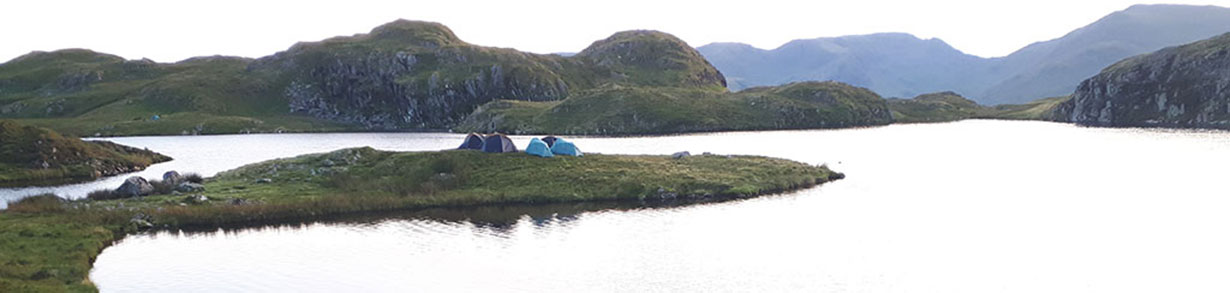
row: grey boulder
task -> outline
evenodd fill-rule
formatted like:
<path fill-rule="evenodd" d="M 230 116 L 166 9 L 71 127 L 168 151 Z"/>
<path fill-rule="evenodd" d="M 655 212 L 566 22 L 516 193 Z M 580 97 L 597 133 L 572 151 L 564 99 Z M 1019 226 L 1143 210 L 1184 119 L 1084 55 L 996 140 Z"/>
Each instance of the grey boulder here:
<path fill-rule="evenodd" d="M 154 187 L 144 178 L 138 176 L 134 176 L 126 179 L 124 183 L 120 187 L 115 190 L 115 193 L 121 197 L 130 197 L 145 196 L 153 193 Z"/>

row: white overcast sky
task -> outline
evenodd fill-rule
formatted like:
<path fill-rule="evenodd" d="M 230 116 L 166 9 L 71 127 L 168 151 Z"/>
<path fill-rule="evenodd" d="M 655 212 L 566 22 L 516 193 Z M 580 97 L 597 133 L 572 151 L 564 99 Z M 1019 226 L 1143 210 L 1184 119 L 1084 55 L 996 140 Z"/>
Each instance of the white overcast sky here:
<path fill-rule="evenodd" d="M 398 18 L 435 21 L 451 27 L 464 41 L 485 46 L 509 47 L 537 53 L 574 52 L 619 30 L 652 29 L 672 33 L 695 47 L 714 42 L 741 42 L 769 50 L 794 39 L 886 32 L 907 32 L 923 38 L 940 38 L 964 52 L 985 57 L 1002 56 L 1033 42 L 1056 38 L 1112 12 L 1135 4 L 1160 3 L 1137 0 L 949 0 L 909 1 L 895 0 L 783 1 L 777 0 L 721 1 L 611 0 L 598 2 L 559 0 L 531 1 L 488 0 L 391 0 L 295 1 L 219 0 L 203 1 L 129 0 L 2 0 L 0 10 L 0 62 L 37 50 L 47 51 L 65 48 L 87 48 L 132 59 L 148 58 L 161 62 L 172 62 L 195 56 L 208 55 L 263 56 L 283 50 L 298 41 L 314 41 L 333 36 L 360 33 Z M 1177 0 L 1165 3 L 1230 6 L 1230 0 Z"/>

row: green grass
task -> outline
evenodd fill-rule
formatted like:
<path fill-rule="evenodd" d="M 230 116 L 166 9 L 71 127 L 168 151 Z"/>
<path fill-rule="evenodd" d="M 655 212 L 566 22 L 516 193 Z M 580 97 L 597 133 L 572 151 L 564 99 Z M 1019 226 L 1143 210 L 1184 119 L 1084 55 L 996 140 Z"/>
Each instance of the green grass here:
<path fill-rule="evenodd" d="M 11 205 L 0 216 L 0 292 L 95 291 L 87 276 L 92 262 L 106 245 L 140 229 L 131 221 L 135 216 L 161 228 L 212 228 L 307 221 L 327 217 L 368 212 L 515 204 L 540 204 L 574 202 L 684 202 L 735 199 L 804 188 L 843 177 L 825 167 L 766 157 L 704 155 L 673 159 L 668 156 L 637 156 L 590 154 L 583 157 L 540 158 L 521 153 L 492 154 L 466 150 L 430 152 L 384 152 L 365 147 L 257 163 L 222 173 L 206 181 L 208 202 L 186 201 L 185 196 L 161 195 L 127 199 L 95 201 L 91 200 L 64 201 L 52 196 L 31 197 Z M 261 179 L 270 179 L 270 183 L 257 183 Z"/>
<path fill-rule="evenodd" d="M 563 133 L 568 134 L 604 134 L 608 135 L 651 134 L 711 131 L 850 127 L 888 124 L 891 120 L 885 101 L 869 90 L 835 82 L 803 82 L 774 87 L 754 88 L 735 93 L 708 90 L 703 88 L 669 88 L 610 86 L 581 93 L 559 102 L 495 101 L 481 107 L 453 129 L 460 132 L 500 132 L 530 134 Z"/>
<path fill-rule="evenodd" d="M 1063 120 L 1056 116 L 1056 108 L 1061 104 L 1070 100 L 1072 96 L 1062 96 L 1058 97 L 1045 98 L 1018 105 L 1000 105 L 995 107 L 996 113 L 991 118 L 1010 120 L 1032 120 L 1055 121 Z"/>
<path fill-rule="evenodd" d="M 895 123 L 920 123 L 949 122 L 970 119 L 1036 120 L 1054 121 L 1054 110 L 1059 105 L 1070 98 L 1066 96 L 1041 99 L 1024 104 L 1000 105 L 992 107 L 980 105 L 953 92 L 942 92 L 921 95 L 912 99 L 888 99 L 889 107 L 892 111 Z"/>
<path fill-rule="evenodd" d="M 172 159 L 148 150 L 137 149 L 103 141 L 83 141 L 74 137 L 65 137 L 54 131 L 44 128 L 29 126 L 6 120 L 0 120 L 0 186 L 21 186 L 63 184 L 91 180 L 99 177 L 140 170 L 152 164 Z"/>

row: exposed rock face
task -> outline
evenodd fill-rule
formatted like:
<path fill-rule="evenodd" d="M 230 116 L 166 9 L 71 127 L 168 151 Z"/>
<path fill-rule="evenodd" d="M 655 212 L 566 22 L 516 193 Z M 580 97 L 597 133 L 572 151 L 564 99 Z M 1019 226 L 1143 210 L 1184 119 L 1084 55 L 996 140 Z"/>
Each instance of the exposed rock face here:
<path fill-rule="evenodd" d="M 333 56 L 329 61 L 310 65 L 286 87 L 285 94 L 289 101 L 290 111 L 336 121 L 359 123 L 368 128 L 388 129 L 403 128 L 443 128 L 463 117 L 479 105 L 493 99 L 536 100 L 555 100 L 564 97 L 568 91 L 568 85 L 561 79 L 548 72 L 540 72 L 547 77 L 509 74 L 503 64 L 482 64 L 477 66 L 455 65 L 466 68 L 466 72 L 442 72 L 441 63 L 464 63 L 469 57 L 449 49 L 437 49 L 429 52 L 414 53 L 403 51 L 393 53 L 373 52 L 363 56 Z M 420 58 L 431 59 L 434 64 L 419 65 Z M 517 72 L 525 72 L 527 68 L 511 65 Z"/>
<path fill-rule="evenodd" d="M 558 100 L 568 95 L 570 86 L 556 71 L 569 62 L 558 56 L 528 54 L 509 49 L 487 48 L 471 45 L 461 41 L 445 26 L 434 23 L 399 20 L 376 28 L 369 34 L 335 38 L 316 43 L 301 43 L 286 51 L 255 61 L 251 69 L 286 76 L 289 81 L 283 91 L 292 113 L 301 113 L 335 121 L 357 123 L 369 129 L 439 128 L 449 127 L 482 104 L 495 99 L 530 100 Z"/>
<path fill-rule="evenodd" d="M 1129 58 L 1107 68 L 1097 75 L 1081 83 L 1071 100 L 1059 106 L 1056 110 L 1057 115 L 1075 123 L 1102 126 L 1153 126 L 1230 129 L 1230 33 L 1186 45 L 1164 49 L 1150 54 Z"/>

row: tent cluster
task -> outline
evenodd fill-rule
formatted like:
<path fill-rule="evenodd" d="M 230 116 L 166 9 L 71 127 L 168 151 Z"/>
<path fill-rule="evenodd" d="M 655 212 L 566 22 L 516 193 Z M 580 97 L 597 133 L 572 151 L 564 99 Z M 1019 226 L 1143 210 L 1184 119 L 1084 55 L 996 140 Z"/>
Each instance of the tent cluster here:
<path fill-rule="evenodd" d="M 536 137 L 532 139 L 526 149 L 526 153 L 541 157 L 552 157 L 556 155 L 575 156 L 582 156 L 583 154 L 579 148 L 571 142 L 552 136 L 548 136 L 540 139 Z M 490 153 L 519 152 L 510 138 L 503 134 L 498 133 L 485 136 L 475 133 L 471 133 L 465 139 L 462 144 L 458 149 L 464 149 L 479 150 Z"/>

